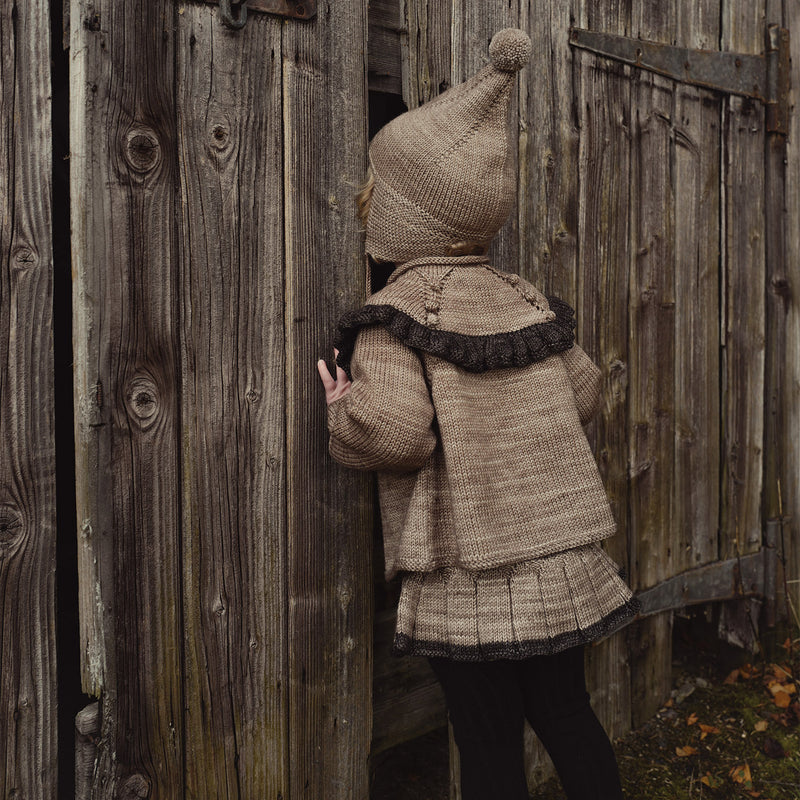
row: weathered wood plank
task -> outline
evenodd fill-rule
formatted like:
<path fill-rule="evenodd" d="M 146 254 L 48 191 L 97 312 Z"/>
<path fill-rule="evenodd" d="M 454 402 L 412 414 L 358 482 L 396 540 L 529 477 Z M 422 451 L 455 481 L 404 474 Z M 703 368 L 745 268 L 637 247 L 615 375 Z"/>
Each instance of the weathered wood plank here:
<path fill-rule="evenodd" d="M 627 418 L 630 350 L 628 309 L 630 248 L 629 208 L 630 204 L 631 100 L 630 71 L 625 67 L 583 52 L 574 52 L 576 68 L 579 72 L 579 96 L 575 101 L 579 110 L 579 216 L 576 300 L 579 342 L 602 370 L 604 381 L 601 408 L 589 431 L 617 525 L 617 535 L 604 544 L 612 557 L 625 568 L 629 569 L 629 537 L 633 535 L 629 525 Z M 581 7 L 582 23 L 601 31 L 622 34 L 630 24 L 629 16 L 614 6 L 609 7 L 606 15 L 600 14 L 601 7 L 589 3 Z"/>
<path fill-rule="evenodd" d="M 624 569 L 629 570 L 630 538 L 636 534 L 630 523 L 628 465 L 628 385 L 631 360 L 635 358 L 635 341 L 630 341 L 628 303 L 631 255 L 630 207 L 631 201 L 631 72 L 628 68 L 575 50 L 576 75 L 573 81 L 580 134 L 579 153 L 579 204 L 578 257 L 576 287 L 580 342 L 603 372 L 603 391 L 600 411 L 588 429 L 617 525 L 617 534 L 603 546 Z M 631 684 L 626 635 L 623 631 L 587 650 L 587 683 L 595 712 L 610 736 L 619 736 L 631 727 Z M 631 28 L 630 9 L 627 4 L 581 2 L 576 24 L 603 32 L 624 34 Z"/>
<path fill-rule="evenodd" d="M 101 728 L 101 718 L 99 702 L 93 702 L 77 713 L 75 720 L 75 800 L 88 800 L 91 796 L 95 762 L 97 754 L 97 741 L 99 737 Z"/>
<path fill-rule="evenodd" d="M 172 20 L 175 5 L 164 0 L 143 4 L 130 0 L 74 1 L 71 10 L 71 172 L 75 324 L 74 329 L 80 581 L 84 689 L 101 697 L 103 722 L 92 797 L 104 798 L 127 792 L 163 797 L 182 796 L 182 696 L 180 646 L 180 495 L 178 407 L 178 373 L 175 206 L 174 58 Z"/>
<path fill-rule="evenodd" d="M 368 794 L 367 760 L 371 735 L 371 554 L 372 508 L 367 477 L 338 468 L 326 454 L 325 402 L 314 364 L 320 356 L 329 357 L 336 317 L 364 300 L 365 273 L 359 253 L 360 237 L 352 197 L 366 170 L 366 1 L 350 0 L 321 4 L 316 18 L 307 24 L 290 25 L 283 28 L 283 84 L 286 301 L 287 482 L 289 694 L 290 798 L 366 798 Z M 319 131 L 332 132 L 332 146 L 319 146 Z"/>
<path fill-rule="evenodd" d="M 406 33 L 401 39 L 402 55 L 403 98 L 408 108 L 415 108 L 439 94 L 454 83 L 451 73 L 451 38 L 452 14 L 449 4 L 427 0 L 400 0 Z"/>
<path fill-rule="evenodd" d="M 454 0 L 451 10 L 452 18 L 451 43 L 452 85 L 462 82 L 476 73 L 489 62 L 488 48 L 493 35 L 499 30 L 520 25 L 520 0 L 511 0 L 501 3 L 476 3 L 471 0 Z M 519 217 L 513 211 L 490 247 L 489 256 L 498 268 L 513 271 L 519 271 Z M 518 139 L 522 125 L 519 115 L 519 80 L 517 79 L 510 109 L 510 128 L 513 133 L 511 158 L 514 172 L 518 173 Z"/>
<path fill-rule="evenodd" d="M 545 291 L 560 296 L 574 307 L 577 299 L 578 196 L 578 101 L 574 92 L 580 78 L 568 40 L 569 25 L 576 13 L 576 0 L 551 0 L 544 4 L 525 1 L 521 6 L 521 26 L 531 35 L 533 46 L 530 65 L 520 72 L 519 218 L 519 272 Z"/>
<path fill-rule="evenodd" d="M 723 430 L 722 447 L 723 469 L 720 558 L 758 550 L 762 540 L 761 503 L 762 481 L 765 317 L 764 160 L 765 133 L 763 108 L 745 99 L 733 97 L 723 103 L 723 258 L 725 306 L 722 318 L 723 356 Z M 755 54 L 764 49 L 764 8 L 762 4 L 750 4 L 727 0 L 723 5 L 721 40 L 723 49 Z"/>
<path fill-rule="evenodd" d="M 0 676 L 0 728 L 3 740 L 0 797 L 56 798 L 57 789 L 56 596 L 56 518 L 53 361 L 53 248 L 51 219 L 52 165 L 49 6 L 41 0 L 19 5 L 6 2 L 0 10 L 0 202 L 0 372 Z"/>
<path fill-rule="evenodd" d="M 630 570 L 636 589 L 643 589 L 678 571 L 676 528 L 673 515 L 674 458 L 673 454 L 675 389 L 673 379 L 675 364 L 675 202 L 672 169 L 672 145 L 675 95 L 672 81 L 643 71 L 633 71 L 632 88 L 631 229 L 630 327 L 633 344 L 630 361 L 629 406 L 630 514 L 635 547 Z M 648 40 L 668 40 L 676 11 L 674 2 L 637 7 L 633 14 L 632 34 Z"/>
<path fill-rule="evenodd" d="M 612 740 L 625 734 L 630 730 L 632 709 L 631 692 L 631 670 L 629 660 L 628 632 L 623 630 L 587 648 L 587 687 L 590 694 L 592 706 L 607 733 Z"/>
<path fill-rule="evenodd" d="M 372 756 L 384 750 L 445 725 L 447 720 L 444 696 L 440 686 L 426 659 L 422 658 L 401 658 L 391 655 L 396 619 L 395 612 L 385 612 L 376 616 L 374 631 L 373 710 L 373 734 L 371 750 Z"/>
<path fill-rule="evenodd" d="M 402 65 L 402 42 L 404 35 L 400 0 L 374 0 L 369 3 L 368 50 L 368 80 L 369 90 L 402 95 L 403 72 Z"/>
<path fill-rule="evenodd" d="M 680 570 L 683 533 L 676 524 L 674 513 L 675 370 L 677 333 L 675 327 L 675 205 L 674 164 L 675 84 L 663 77 L 635 70 L 633 76 L 631 107 L 633 135 L 631 170 L 630 336 L 633 343 L 630 361 L 629 400 L 629 499 L 632 543 L 631 577 L 635 589 L 649 587 Z M 635 727 L 649 718 L 668 695 L 671 675 L 671 611 L 639 622 L 630 648 L 631 680 L 631 719 Z M 673 41 L 678 0 L 633 6 L 630 35 L 650 40 Z"/>
<path fill-rule="evenodd" d="M 283 203 L 281 19 L 252 13 L 243 31 L 231 32 L 222 25 L 216 8 L 188 3 L 178 16 L 176 96 L 181 202 L 181 413 L 183 465 L 183 578 L 185 773 L 187 798 L 288 798 L 288 742 L 286 712 L 286 595 L 283 271 Z"/>
<path fill-rule="evenodd" d="M 786 522 L 778 546 L 784 554 L 788 580 L 800 581 L 800 405 L 796 400 L 800 395 L 800 4 L 785 4 L 786 16 L 783 23 L 791 32 L 791 101 L 790 130 L 787 143 L 786 188 L 786 273 L 787 287 L 782 299 L 786 302 L 785 358 L 780 400 L 782 406 L 783 426 L 781 445 L 783 455 L 782 472 L 785 478 L 781 494 L 782 513 L 793 520 L 790 527 Z M 795 609 L 800 613 L 800 582 L 789 585 Z M 780 597 L 778 609 L 782 614 L 784 598 Z M 783 587 L 779 583 L 779 593 L 783 596 Z"/>
<path fill-rule="evenodd" d="M 668 697 L 671 689 L 671 661 L 673 616 L 671 612 L 665 612 L 636 622 L 627 628 L 627 634 L 631 668 L 631 724 L 635 729 L 651 718 Z"/>
<path fill-rule="evenodd" d="M 672 493 L 674 537 L 674 572 L 679 572 L 717 559 L 718 544 L 720 476 L 719 300 L 720 102 L 716 95 L 676 83 L 673 125 L 672 161 L 675 210 L 675 277 L 674 478 Z M 709 0 L 702 3 L 680 3 L 677 9 L 678 45 L 708 50 L 716 49 L 719 38 L 720 3 Z"/>

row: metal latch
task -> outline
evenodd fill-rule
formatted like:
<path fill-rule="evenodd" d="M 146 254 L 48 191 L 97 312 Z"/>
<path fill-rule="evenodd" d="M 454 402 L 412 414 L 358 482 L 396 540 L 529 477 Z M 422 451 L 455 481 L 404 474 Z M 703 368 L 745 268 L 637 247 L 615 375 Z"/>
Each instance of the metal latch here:
<path fill-rule="evenodd" d="M 220 5 L 220 18 L 227 27 L 234 29 L 242 29 L 246 23 L 248 10 L 278 15 L 301 20 L 310 19 L 316 15 L 317 9 L 317 0 L 204 0 L 209 3 Z"/>
<path fill-rule="evenodd" d="M 767 29 L 766 55 L 743 54 L 734 52 L 696 50 L 616 35 L 572 28 L 569 35 L 570 45 L 662 75 L 677 81 L 717 91 L 756 99 L 766 106 L 767 131 L 784 135 L 788 134 L 790 64 L 789 31 L 774 24 Z"/>

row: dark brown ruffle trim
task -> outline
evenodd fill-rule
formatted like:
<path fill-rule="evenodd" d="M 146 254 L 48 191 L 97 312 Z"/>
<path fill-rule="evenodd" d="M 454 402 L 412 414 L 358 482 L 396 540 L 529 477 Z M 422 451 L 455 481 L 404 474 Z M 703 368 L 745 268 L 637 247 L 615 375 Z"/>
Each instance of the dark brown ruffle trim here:
<path fill-rule="evenodd" d="M 539 655 L 550 655 L 578 645 L 585 645 L 616 632 L 636 616 L 640 610 L 640 602 L 635 596 L 588 628 L 564 633 L 547 639 L 518 642 L 494 642 L 484 645 L 456 647 L 442 642 L 432 642 L 420 641 L 400 633 L 395 634 L 392 650 L 394 656 L 412 655 L 473 662 L 503 659 L 517 660 Z"/>
<path fill-rule="evenodd" d="M 372 325 L 380 325 L 407 346 L 441 358 L 470 372 L 479 373 L 499 368 L 522 367 L 545 359 L 550 356 L 570 349 L 574 343 L 574 310 L 558 297 L 548 297 L 549 306 L 556 316 L 555 320 L 536 324 L 514 331 L 476 336 L 427 327 L 391 305 L 367 305 L 343 316 L 338 325 L 335 347 L 340 351 L 336 362 L 350 375 L 350 364 L 359 329 Z"/>

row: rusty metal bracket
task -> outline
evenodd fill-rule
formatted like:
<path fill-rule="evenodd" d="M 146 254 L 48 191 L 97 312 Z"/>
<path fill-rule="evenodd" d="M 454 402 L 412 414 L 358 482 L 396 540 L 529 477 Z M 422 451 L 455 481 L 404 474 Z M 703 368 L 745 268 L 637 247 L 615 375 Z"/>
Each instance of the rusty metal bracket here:
<path fill-rule="evenodd" d="M 734 94 L 755 99 L 767 106 L 767 131 L 784 135 L 788 134 L 789 98 L 789 31 L 772 24 L 767 29 L 766 55 L 745 54 L 732 52 L 698 50 L 571 27 L 569 34 L 570 45 L 641 69 L 648 70 L 680 82 L 728 94 Z"/>
<path fill-rule="evenodd" d="M 236 29 L 243 27 L 247 12 L 259 12 L 277 15 L 299 20 L 305 20 L 313 18 L 317 12 L 317 0 L 233 0 L 237 6 L 238 16 L 234 16 L 230 13 L 232 0 L 206 0 L 207 3 L 220 5 L 221 15 L 225 24 Z M 224 17 L 226 10 L 233 20 L 235 25 L 230 25 Z"/>

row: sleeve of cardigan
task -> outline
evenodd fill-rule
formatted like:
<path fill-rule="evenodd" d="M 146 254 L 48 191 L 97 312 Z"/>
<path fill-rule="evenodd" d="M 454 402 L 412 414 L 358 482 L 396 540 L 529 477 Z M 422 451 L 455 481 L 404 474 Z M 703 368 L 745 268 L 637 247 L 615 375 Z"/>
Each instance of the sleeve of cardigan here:
<path fill-rule="evenodd" d="M 345 466 L 357 469 L 403 472 L 418 469 L 427 461 L 436 446 L 437 438 L 433 428 L 434 412 L 420 360 L 415 352 L 400 342 L 379 325 L 364 327 L 359 333 L 351 362 L 352 388 L 346 396 L 328 406 L 329 450 L 333 458 Z"/>
<path fill-rule="evenodd" d="M 586 425 L 598 410 L 601 392 L 602 376 L 600 370 L 579 346 L 575 345 L 561 354 L 567 370 L 574 393 L 581 424 Z"/>

